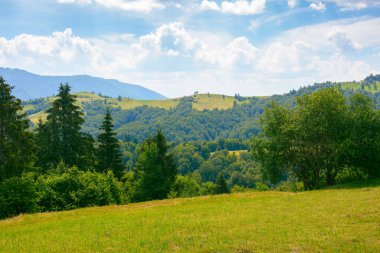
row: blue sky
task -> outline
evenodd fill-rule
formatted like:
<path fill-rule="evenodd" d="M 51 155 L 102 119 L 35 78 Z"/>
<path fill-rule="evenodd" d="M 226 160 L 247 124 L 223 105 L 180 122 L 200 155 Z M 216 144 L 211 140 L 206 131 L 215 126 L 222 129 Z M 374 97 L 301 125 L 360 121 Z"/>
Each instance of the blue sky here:
<path fill-rule="evenodd" d="M 170 97 L 189 95 L 195 91 L 225 94 L 258 95 L 280 94 L 304 85 L 330 80 L 334 81 L 359 80 L 371 73 L 380 73 L 380 0 L 230 0 L 31 0 L 0 0 L 0 66 L 24 69 L 38 74 L 57 75 L 87 74 L 134 83 L 150 88 Z"/>

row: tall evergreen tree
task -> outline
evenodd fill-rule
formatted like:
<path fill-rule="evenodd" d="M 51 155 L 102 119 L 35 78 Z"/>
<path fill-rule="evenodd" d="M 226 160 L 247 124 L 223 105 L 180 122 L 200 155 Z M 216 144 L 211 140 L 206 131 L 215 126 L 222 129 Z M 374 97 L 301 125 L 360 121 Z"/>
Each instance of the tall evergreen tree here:
<path fill-rule="evenodd" d="M 39 165 L 45 167 L 55 166 L 61 161 L 70 166 L 84 167 L 88 165 L 85 161 L 88 161 L 87 157 L 93 153 L 92 146 L 86 145 L 89 143 L 88 136 L 85 136 L 80 132 L 82 124 L 84 123 L 83 114 L 80 109 L 80 107 L 75 104 L 76 100 L 76 96 L 70 94 L 71 87 L 67 84 L 61 84 L 59 88 L 59 92 L 57 97 L 52 104 L 52 107 L 47 110 L 48 115 L 46 125 L 40 125 L 37 130 L 38 130 L 37 135 L 39 139 L 39 158 Z"/>
<path fill-rule="evenodd" d="M 113 130 L 114 124 L 113 126 L 111 114 L 108 108 L 107 109 L 106 114 L 100 128 L 101 133 L 99 134 L 98 139 L 99 146 L 97 151 L 98 165 L 97 163 L 98 168 L 101 172 L 105 172 L 107 170 L 112 170 L 115 176 L 119 178 L 121 177 L 123 172 L 124 168 L 121 157 L 120 146 L 118 140 L 115 138 L 116 134 Z"/>
<path fill-rule="evenodd" d="M 30 168 L 34 160 L 34 142 L 32 133 L 28 132 L 28 122 L 25 115 L 22 111 L 21 101 L 11 94 L 13 87 L 6 83 L 4 79 L 0 76 L 0 181 L 10 177 L 20 175 L 25 169 Z"/>
<path fill-rule="evenodd" d="M 139 156 L 136 165 L 135 172 L 134 194 L 133 199 L 136 201 L 142 201 L 156 199 L 162 199 L 166 198 L 175 181 L 177 173 L 177 169 L 174 160 L 173 154 L 169 152 L 169 146 L 164 135 L 159 130 L 154 137 L 149 137 L 140 147 L 138 151 Z"/>
<path fill-rule="evenodd" d="M 226 180 L 225 180 L 223 175 L 219 175 L 219 176 L 216 183 L 217 187 L 217 193 L 220 194 L 229 193 L 230 191 L 230 190 L 227 184 Z"/>

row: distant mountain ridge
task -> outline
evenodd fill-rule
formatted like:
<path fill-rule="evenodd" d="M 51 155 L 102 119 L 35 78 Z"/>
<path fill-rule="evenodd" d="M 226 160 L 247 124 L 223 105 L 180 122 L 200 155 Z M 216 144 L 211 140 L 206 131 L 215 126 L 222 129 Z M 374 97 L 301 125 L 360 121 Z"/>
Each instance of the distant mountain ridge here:
<path fill-rule="evenodd" d="M 91 92 L 100 93 L 106 96 L 115 97 L 119 96 L 142 100 L 157 100 L 166 99 L 166 97 L 156 92 L 138 85 L 120 82 L 120 81 L 112 79 L 107 79 L 85 75 L 61 76 L 44 76 L 31 73 L 24 70 L 7 68 L 0 68 L 0 74 L 10 85 L 15 86 L 13 93 L 16 97 L 25 100 L 51 96 L 57 94 L 58 87 L 60 83 L 69 83 L 72 87 L 72 92 Z"/>

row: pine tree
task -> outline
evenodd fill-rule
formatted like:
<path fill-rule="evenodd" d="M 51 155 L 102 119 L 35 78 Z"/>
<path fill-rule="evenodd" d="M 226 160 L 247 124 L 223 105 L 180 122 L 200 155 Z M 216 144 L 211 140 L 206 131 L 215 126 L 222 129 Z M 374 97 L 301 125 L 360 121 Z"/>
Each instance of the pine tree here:
<path fill-rule="evenodd" d="M 37 135 L 39 139 L 39 155 L 40 153 L 39 165 L 45 168 L 57 165 L 61 161 L 70 166 L 76 166 L 83 168 L 87 166 L 88 157 L 93 153 L 92 147 L 88 145 L 89 141 L 87 136 L 85 136 L 80 132 L 82 124 L 84 123 L 83 114 L 80 109 L 80 107 L 75 104 L 76 100 L 76 97 L 70 93 L 71 87 L 67 84 L 61 84 L 59 88 L 59 93 L 56 100 L 53 101 L 52 107 L 47 110 L 48 115 L 46 125 L 44 126 L 40 125 L 37 130 Z"/>
<path fill-rule="evenodd" d="M 25 115 L 22 111 L 21 101 L 11 94 L 13 87 L 6 83 L 4 79 L 0 76 L 0 181 L 10 177 L 19 175 L 28 168 L 30 168 L 34 160 L 34 147 L 35 147 L 32 133 L 28 132 L 28 122 Z"/>
<path fill-rule="evenodd" d="M 223 176 L 224 175 L 219 175 L 219 176 L 216 183 L 217 187 L 217 192 L 218 194 L 229 193 L 230 191 L 228 186 Z"/>
<path fill-rule="evenodd" d="M 140 201 L 156 199 L 162 199 L 166 198 L 175 181 L 177 173 L 177 168 L 176 168 L 173 155 L 169 151 L 169 146 L 164 135 L 159 130 L 154 137 L 149 137 L 140 147 L 138 151 L 139 156 L 134 170 L 136 178 L 134 186 L 134 192 L 133 201 Z"/>
<path fill-rule="evenodd" d="M 98 164 L 98 168 L 101 172 L 105 172 L 107 170 L 112 170 L 116 177 L 121 178 L 124 168 L 121 157 L 120 146 L 118 140 L 115 138 L 116 134 L 113 130 L 114 124 L 113 126 L 111 114 L 108 108 L 107 109 L 106 114 L 102 123 L 100 130 L 103 132 L 99 134 L 98 139 L 99 144 L 97 152 Z"/>

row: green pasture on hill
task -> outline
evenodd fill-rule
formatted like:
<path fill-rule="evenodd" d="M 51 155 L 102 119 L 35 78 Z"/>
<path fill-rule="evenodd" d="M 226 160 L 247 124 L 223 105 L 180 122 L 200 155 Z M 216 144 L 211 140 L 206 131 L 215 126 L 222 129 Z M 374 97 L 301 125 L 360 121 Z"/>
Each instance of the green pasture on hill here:
<path fill-rule="evenodd" d="M 296 193 L 274 192 L 252 192 L 236 194 L 156 201 L 118 206 L 88 208 L 70 211 L 23 215 L 7 220 L 0 221 L 0 252 L 380 252 L 380 181 L 374 181 L 366 185 L 346 185 L 328 189 Z"/>

